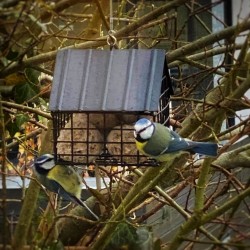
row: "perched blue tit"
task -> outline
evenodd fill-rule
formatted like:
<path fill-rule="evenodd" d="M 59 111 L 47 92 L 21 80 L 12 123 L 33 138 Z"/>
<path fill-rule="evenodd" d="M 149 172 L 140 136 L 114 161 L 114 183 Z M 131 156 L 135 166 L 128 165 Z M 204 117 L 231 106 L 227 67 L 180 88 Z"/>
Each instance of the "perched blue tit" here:
<path fill-rule="evenodd" d="M 81 199 L 81 185 L 82 183 L 81 178 L 77 172 L 70 166 L 62 165 L 56 165 L 55 163 L 54 156 L 50 154 L 44 154 L 36 159 L 34 165 L 34 171 L 39 182 L 46 188 L 50 191 L 58 194 L 64 198 L 64 199 L 69 200 L 85 208 L 98 220 L 100 218 L 96 214 L 92 212 L 88 206 Z"/>
<path fill-rule="evenodd" d="M 177 152 L 182 150 L 209 156 L 217 156 L 217 152 L 218 146 L 216 143 L 206 142 L 197 142 L 182 138 L 175 132 L 171 130 L 167 127 L 159 123 L 155 123 L 147 119 L 143 118 L 135 122 L 134 129 L 134 135 L 136 143 L 137 149 L 143 154 L 159 161 L 164 161 L 166 154 L 171 153 Z"/>

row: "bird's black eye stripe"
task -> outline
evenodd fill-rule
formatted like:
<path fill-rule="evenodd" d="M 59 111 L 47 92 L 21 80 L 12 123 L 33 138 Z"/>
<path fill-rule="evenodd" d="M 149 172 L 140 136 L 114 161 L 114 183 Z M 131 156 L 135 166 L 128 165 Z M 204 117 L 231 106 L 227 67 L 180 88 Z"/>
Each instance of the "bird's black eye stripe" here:
<path fill-rule="evenodd" d="M 149 125 L 142 129 L 137 132 L 140 133 L 144 131 L 151 126 L 153 125 L 151 124 L 149 124 Z"/>

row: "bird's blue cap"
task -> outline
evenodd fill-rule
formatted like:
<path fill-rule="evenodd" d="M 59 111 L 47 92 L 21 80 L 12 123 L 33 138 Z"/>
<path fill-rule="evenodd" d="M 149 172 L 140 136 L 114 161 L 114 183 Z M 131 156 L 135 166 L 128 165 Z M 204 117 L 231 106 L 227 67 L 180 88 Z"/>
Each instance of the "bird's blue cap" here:
<path fill-rule="evenodd" d="M 136 125 L 150 125 L 152 122 L 149 120 L 145 118 L 142 118 L 138 120 L 135 124 Z"/>
<path fill-rule="evenodd" d="M 40 164 L 41 164 L 49 160 L 50 159 L 54 159 L 54 156 L 51 154 L 45 154 L 43 155 L 42 155 L 35 160 L 35 163 Z"/>

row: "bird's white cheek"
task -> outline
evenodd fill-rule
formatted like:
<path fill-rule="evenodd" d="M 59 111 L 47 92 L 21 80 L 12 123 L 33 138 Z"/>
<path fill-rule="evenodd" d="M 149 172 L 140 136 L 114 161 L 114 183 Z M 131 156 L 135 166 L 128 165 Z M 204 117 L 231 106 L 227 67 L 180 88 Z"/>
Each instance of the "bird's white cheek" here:
<path fill-rule="evenodd" d="M 142 139 L 146 139 L 145 140 L 150 138 L 151 137 L 151 133 L 148 133 L 150 132 L 146 130 L 144 132 L 143 130 L 140 134 L 140 136 Z"/>
<path fill-rule="evenodd" d="M 42 164 L 42 167 L 47 170 L 48 170 L 52 169 L 55 165 L 55 162 L 53 161 L 48 161 L 50 162 L 46 162 Z"/>

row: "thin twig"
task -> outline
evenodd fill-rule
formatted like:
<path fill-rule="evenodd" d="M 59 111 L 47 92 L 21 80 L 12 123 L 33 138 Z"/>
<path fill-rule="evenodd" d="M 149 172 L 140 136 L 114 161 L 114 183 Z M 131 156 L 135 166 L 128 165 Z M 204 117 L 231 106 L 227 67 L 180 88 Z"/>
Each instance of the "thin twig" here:
<path fill-rule="evenodd" d="M 29 112 L 32 113 L 42 116 L 48 119 L 52 119 L 52 115 L 51 117 L 50 113 L 42 111 L 38 109 L 32 108 L 27 106 L 14 103 L 13 102 L 1 101 L 2 105 L 5 106 L 16 109 Z"/>

